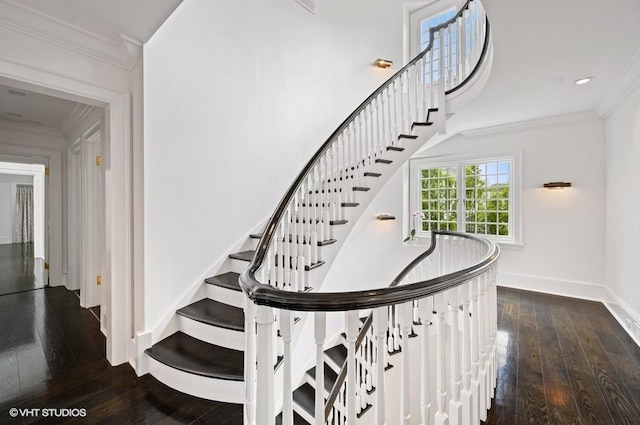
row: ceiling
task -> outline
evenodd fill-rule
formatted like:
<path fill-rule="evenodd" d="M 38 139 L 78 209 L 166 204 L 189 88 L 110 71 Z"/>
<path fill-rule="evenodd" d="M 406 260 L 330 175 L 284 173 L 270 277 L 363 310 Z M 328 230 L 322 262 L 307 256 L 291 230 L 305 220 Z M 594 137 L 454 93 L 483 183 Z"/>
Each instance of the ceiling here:
<path fill-rule="evenodd" d="M 523 1 L 483 0 L 491 23 L 494 46 L 494 64 L 487 86 L 477 99 L 454 116 L 448 125 L 453 130 L 459 131 L 570 113 L 597 109 L 634 57 L 640 53 L 640 0 L 609 0 L 605 3 L 594 0 L 547 0 Z M 122 33 L 145 43 L 183 0 L 14 0 L 20 3 L 115 41 Z M 7 87 L 0 86 L 0 119 L 35 121 L 45 126 L 59 128 L 77 103 L 24 91 L 26 96 L 10 94 Z M 586 76 L 594 76 L 593 81 L 583 86 L 574 85 L 574 80 Z M 405 5 L 424 4 L 404 2 Z"/>
<path fill-rule="evenodd" d="M 18 122 L 24 124 L 60 129 L 79 104 L 75 102 L 59 98 L 37 93 L 0 84 L 0 120 L 7 121 Z"/>
<path fill-rule="evenodd" d="M 16 0 L 14 1 L 41 13 L 66 22 L 116 43 L 122 34 L 146 43 L 173 11 L 178 7 L 182 0 L 56 0 Z M 20 88 L 14 88 L 0 84 L 0 121 L 9 121 L 61 130 L 66 120 L 80 107 L 84 105 L 71 101 L 30 91 Z"/>
<path fill-rule="evenodd" d="M 610 0 L 603 2 L 592 0 L 547 0 L 523 1 L 483 0 L 493 33 L 494 55 L 493 68 L 486 87 L 474 101 L 453 118 L 459 129 L 472 129 L 597 109 L 636 56 L 640 54 L 640 0 Z M 593 76 L 591 83 L 583 85 L 574 85 L 576 79 Z"/>
<path fill-rule="evenodd" d="M 14 0 L 17 2 L 94 33 L 115 42 L 123 34 L 143 43 L 147 42 L 156 31 L 179 5 L 183 0 L 60 0 Z"/>

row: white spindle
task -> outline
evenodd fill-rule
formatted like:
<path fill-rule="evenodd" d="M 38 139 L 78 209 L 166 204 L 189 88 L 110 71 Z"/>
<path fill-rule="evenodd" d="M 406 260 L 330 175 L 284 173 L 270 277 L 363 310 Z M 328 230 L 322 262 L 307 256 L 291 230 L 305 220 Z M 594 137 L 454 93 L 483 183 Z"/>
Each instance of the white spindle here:
<path fill-rule="evenodd" d="M 467 282 L 461 288 L 462 304 L 463 308 L 462 313 L 463 326 L 462 337 L 462 388 L 461 392 L 462 414 L 462 419 L 461 423 L 464 425 L 472 424 L 473 418 L 473 402 L 471 386 L 471 319 L 470 314 L 471 290 L 472 282 Z"/>
<path fill-rule="evenodd" d="M 460 390 L 460 361 L 459 338 L 459 328 L 458 324 L 459 312 L 459 308 L 461 304 L 459 288 L 455 287 L 448 291 L 451 326 L 451 331 L 449 347 L 450 351 L 450 391 L 449 416 L 449 425 L 457 425 L 461 424 L 462 406 L 459 398 Z"/>
<path fill-rule="evenodd" d="M 433 297 L 428 297 L 419 300 L 419 312 L 422 325 L 421 349 L 420 394 L 420 402 L 422 425 L 429 425 L 433 423 L 431 420 L 431 404 L 429 387 L 430 385 L 430 368 L 431 362 L 430 349 L 431 345 L 430 340 L 430 328 L 433 311 Z"/>
<path fill-rule="evenodd" d="M 315 421 L 316 425 L 324 425 L 325 421 L 324 412 L 324 394 L 325 390 L 324 379 L 324 346 L 326 335 L 326 312 L 315 312 L 314 330 L 316 349 L 316 369 L 315 378 L 316 382 L 315 403 Z"/>
<path fill-rule="evenodd" d="M 448 425 L 448 416 L 446 412 L 446 401 L 447 397 L 446 384 L 446 372 L 447 372 L 445 356 L 445 346 L 446 342 L 445 329 L 445 320 L 447 307 L 445 298 L 443 293 L 439 293 L 434 296 L 435 300 L 435 307 L 437 315 L 437 324 L 436 357 L 436 385 L 437 411 L 435 414 L 435 425 Z"/>
<path fill-rule="evenodd" d="M 347 311 L 345 314 L 346 329 L 347 355 L 347 367 L 346 388 L 347 394 L 346 398 L 347 414 L 347 423 L 352 424 L 356 424 L 357 408 L 356 389 L 357 385 L 356 378 L 356 363 L 355 359 L 356 355 L 355 343 L 358 335 L 358 329 L 359 323 L 357 311 Z"/>
<path fill-rule="evenodd" d="M 280 328 L 283 344 L 283 407 L 282 411 L 283 415 L 283 425 L 293 425 L 293 401 L 292 396 L 293 392 L 292 379 L 292 369 L 291 346 L 293 326 L 293 318 L 291 312 L 287 310 L 282 310 L 280 314 Z"/>
<path fill-rule="evenodd" d="M 412 302 L 407 302 L 396 307 L 399 315 L 399 321 L 402 333 L 402 346 L 401 373 L 400 418 L 400 424 L 405 425 L 410 425 L 411 421 L 411 403 L 410 376 L 411 372 L 410 357 L 410 340 L 409 336 L 411 332 Z"/>
<path fill-rule="evenodd" d="M 256 307 L 248 298 L 244 298 L 244 305 L 245 329 L 245 344 L 244 367 L 245 391 L 244 416 L 244 424 L 251 425 L 255 425 L 256 421 L 256 328 Z"/>
<path fill-rule="evenodd" d="M 270 307 L 262 306 L 257 306 L 257 345 L 260 349 L 257 355 L 257 390 L 256 413 L 256 425 L 271 425 L 274 417 L 274 374 L 273 339 L 273 330 L 274 316 L 273 311 Z"/>

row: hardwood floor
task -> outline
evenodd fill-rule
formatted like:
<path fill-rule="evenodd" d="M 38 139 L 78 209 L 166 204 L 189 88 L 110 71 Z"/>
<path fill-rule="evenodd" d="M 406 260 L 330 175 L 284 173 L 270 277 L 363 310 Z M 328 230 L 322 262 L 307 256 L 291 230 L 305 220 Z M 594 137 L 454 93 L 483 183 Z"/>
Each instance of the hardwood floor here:
<path fill-rule="evenodd" d="M 45 283 L 41 279 L 37 279 L 34 270 L 35 262 L 33 256 L 33 243 L 17 243 L 15 244 L 0 244 L 0 295 L 2 295 L 31 290 L 44 287 Z"/>
<path fill-rule="evenodd" d="M 498 347 L 499 369 L 496 396 L 486 424 L 550 424 L 589 424 L 636 425 L 640 423 L 640 349 L 601 303 L 502 288 L 498 289 Z"/>
<path fill-rule="evenodd" d="M 47 288 L 15 294 L 0 296 L 0 424 L 43 423 L 67 424 L 82 423 L 120 424 L 203 424 L 238 425 L 242 423 L 242 406 L 208 401 L 182 394 L 167 387 L 149 375 L 138 378 L 128 364 L 112 368 L 105 359 L 105 340 L 99 329 L 99 324 L 91 310 L 80 308 L 77 294 L 62 288 Z M 40 411 L 38 415 L 23 410 L 28 416 L 16 418 L 10 416 L 10 408 L 27 409 L 85 409 L 85 417 L 45 419 Z M 60 410 L 55 410 L 51 414 L 70 413 Z"/>
<path fill-rule="evenodd" d="M 139 424 L 187 424 L 240 425 L 242 421 L 242 406 L 211 402 L 174 391 L 149 375 L 137 378 L 129 365 L 111 367 L 105 359 L 105 342 L 95 316 L 89 310 L 80 308 L 76 294 L 61 288 L 47 288 L 0 297 L 0 424 L 62 423 Z M 640 350 L 600 303 L 501 288 L 498 292 L 499 368 L 496 396 L 486 424 L 520 425 L 525 424 L 640 424 Z M 85 409 L 85 417 L 51 419 L 38 416 L 10 417 L 10 408 L 25 409 Z"/>

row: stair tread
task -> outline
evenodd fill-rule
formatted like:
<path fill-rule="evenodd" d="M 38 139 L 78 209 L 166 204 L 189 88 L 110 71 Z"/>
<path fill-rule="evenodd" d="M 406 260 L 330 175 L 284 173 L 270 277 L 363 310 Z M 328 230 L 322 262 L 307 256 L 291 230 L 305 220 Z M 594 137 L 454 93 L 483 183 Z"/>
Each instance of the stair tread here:
<path fill-rule="evenodd" d="M 330 225 L 343 225 L 348 223 L 348 220 L 331 220 L 330 223 Z"/>
<path fill-rule="evenodd" d="M 420 126 L 430 126 L 434 123 L 432 122 L 426 121 L 424 122 L 413 122 L 411 127 Z"/>
<path fill-rule="evenodd" d="M 325 351 L 326 356 L 332 360 L 333 360 L 336 365 L 341 366 L 343 365 L 347 357 L 347 348 L 343 344 L 339 344 Z"/>
<path fill-rule="evenodd" d="M 418 138 L 418 136 L 417 135 L 407 134 L 400 134 L 398 137 L 398 139 L 410 139 L 414 140 Z"/>
<path fill-rule="evenodd" d="M 176 369 L 186 372 L 207 377 L 235 381 L 242 381 L 244 377 L 244 355 L 242 351 L 234 350 L 201 341 L 178 331 L 154 345 L 145 351 L 148 355 L 158 361 Z"/>
<path fill-rule="evenodd" d="M 296 412 L 294 410 L 293 415 L 293 424 L 296 425 L 310 425 L 309 423 Z M 282 425 L 283 422 L 282 417 L 282 412 L 276 417 L 275 424 L 278 425 Z"/>
<path fill-rule="evenodd" d="M 404 148 L 396 146 L 387 146 L 386 149 L 388 151 L 395 151 L 400 152 L 404 151 Z"/>
<path fill-rule="evenodd" d="M 353 189 L 355 191 L 363 191 L 365 192 L 370 190 L 370 188 L 368 187 L 358 186 L 354 186 Z"/>
<path fill-rule="evenodd" d="M 314 270 L 315 269 L 325 264 L 325 262 L 323 261 L 319 261 L 315 263 L 314 263 L 309 266 L 305 266 L 305 270 L 308 271 Z"/>
<path fill-rule="evenodd" d="M 373 172 L 365 172 L 364 175 L 366 177 L 380 177 L 382 175 L 381 173 Z"/>
<path fill-rule="evenodd" d="M 379 158 L 375 160 L 375 163 L 391 164 L 394 161 L 387 159 Z"/>
<path fill-rule="evenodd" d="M 318 246 L 325 246 L 333 244 L 337 242 L 337 240 L 335 239 L 329 239 L 322 241 L 318 241 Z"/>
<path fill-rule="evenodd" d="M 249 235 L 250 238 L 255 239 L 261 239 L 261 238 L 263 234 L 262 232 L 258 233 L 254 233 Z"/>
<path fill-rule="evenodd" d="M 359 203 L 355 202 L 344 202 L 340 204 L 342 205 L 340 206 L 345 207 L 355 207 L 359 206 Z"/>
<path fill-rule="evenodd" d="M 239 273 L 233 272 L 229 272 L 218 275 L 205 279 L 206 283 L 232 290 L 237 291 L 241 291 L 239 283 Z"/>
<path fill-rule="evenodd" d="M 332 389 L 338 377 L 337 373 L 325 362 L 324 365 L 324 384 L 325 388 L 329 393 Z M 305 372 L 315 380 L 316 376 L 316 367 L 315 367 Z"/>
<path fill-rule="evenodd" d="M 210 325 L 226 329 L 237 331 L 244 331 L 244 314 L 242 309 L 207 298 L 205 298 L 182 308 L 177 310 L 177 314 Z"/>
<path fill-rule="evenodd" d="M 253 258 L 255 251 L 256 250 L 246 250 L 248 251 L 243 251 L 235 253 L 230 254 L 229 256 L 230 258 L 248 262 L 250 262 Z"/>
<path fill-rule="evenodd" d="M 309 383 L 305 383 L 293 392 L 293 400 L 310 415 L 313 416 L 315 415 L 315 390 Z"/>

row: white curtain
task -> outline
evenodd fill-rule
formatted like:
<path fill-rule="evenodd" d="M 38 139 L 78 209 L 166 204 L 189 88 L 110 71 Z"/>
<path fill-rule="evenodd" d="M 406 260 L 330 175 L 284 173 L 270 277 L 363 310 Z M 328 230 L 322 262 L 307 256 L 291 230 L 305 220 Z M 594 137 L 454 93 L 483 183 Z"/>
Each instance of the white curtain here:
<path fill-rule="evenodd" d="M 17 185 L 16 194 L 15 224 L 16 232 L 16 243 L 33 242 L 33 190 L 33 186 L 29 185 Z"/>

